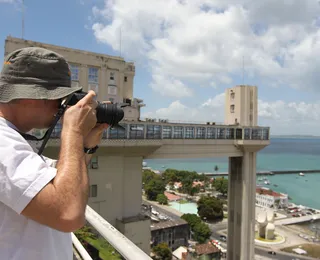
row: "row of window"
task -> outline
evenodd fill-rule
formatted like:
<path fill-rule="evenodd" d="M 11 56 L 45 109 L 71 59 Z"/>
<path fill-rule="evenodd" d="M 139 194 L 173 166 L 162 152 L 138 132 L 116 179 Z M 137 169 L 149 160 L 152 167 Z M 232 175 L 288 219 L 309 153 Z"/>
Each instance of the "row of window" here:
<path fill-rule="evenodd" d="M 243 129 L 239 128 L 238 129 L 232 128 L 219 128 L 213 127 L 173 126 L 147 125 L 129 124 L 129 128 L 128 139 L 236 139 L 238 140 L 242 138 Z M 244 140 L 269 140 L 269 129 L 258 129 L 244 128 Z M 127 139 L 127 124 L 123 124 L 124 129 L 115 128 L 106 130 L 103 135 L 103 139 Z M 61 124 L 57 125 L 52 134 L 52 138 L 59 138 L 61 131 Z"/>
<path fill-rule="evenodd" d="M 99 68 L 93 67 L 89 67 L 88 70 L 88 83 L 92 83 L 97 84 L 99 83 Z M 80 67 L 76 65 L 72 64 L 70 65 L 71 77 L 72 81 L 79 81 L 80 77 Z M 109 77 L 111 85 L 113 82 L 115 85 L 115 72 L 110 72 L 110 76 Z M 126 76 L 124 76 L 124 82 L 126 82 L 128 81 L 128 77 Z"/>

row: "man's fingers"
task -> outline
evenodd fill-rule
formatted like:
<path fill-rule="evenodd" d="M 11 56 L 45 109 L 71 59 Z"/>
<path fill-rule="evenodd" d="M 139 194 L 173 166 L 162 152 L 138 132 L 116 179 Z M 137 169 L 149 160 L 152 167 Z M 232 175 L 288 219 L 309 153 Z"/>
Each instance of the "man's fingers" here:
<path fill-rule="evenodd" d="M 88 104 L 88 105 L 93 103 L 93 101 L 96 103 L 96 100 L 95 102 L 93 99 L 96 95 L 94 91 L 90 90 L 87 95 L 86 95 L 76 104 L 79 106 L 83 106 Z M 96 104 L 95 107 L 94 108 L 97 106 Z"/>

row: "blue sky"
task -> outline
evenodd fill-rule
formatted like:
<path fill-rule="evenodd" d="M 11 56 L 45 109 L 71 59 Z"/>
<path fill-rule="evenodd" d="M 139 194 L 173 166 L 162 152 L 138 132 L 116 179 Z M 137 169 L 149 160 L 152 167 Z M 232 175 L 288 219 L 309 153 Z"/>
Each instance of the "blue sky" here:
<path fill-rule="evenodd" d="M 249 0 L 238 1 L 228 0 L 200 0 L 186 1 L 164 0 L 102 0 L 94 1 L 84 0 L 56 1 L 25 0 L 25 38 L 31 40 L 113 55 L 119 55 L 120 27 L 122 39 L 122 54 L 126 60 L 133 60 L 136 64 L 136 73 L 134 85 L 134 96 L 143 99 L 147 106 L 143 110 L 143 115 L 147 116 L 189 121 L 223 121 L 224 89 L 243 83 L 242 75 L 244 62 L 244 83 L 259 86 L 259 124 L 271 126 L 273 134 L 309 134 L 318 135 L 320 112 L 320 88 L 318 84 L 320 69 L 320 32 L 318 26 L 320 7 L 317 1 L 301 1 Z M 21 37 L 21 1 L 9 0 L 0 0 L 0 49 L 4 51 L 4 41 L 7 36 Z"/>

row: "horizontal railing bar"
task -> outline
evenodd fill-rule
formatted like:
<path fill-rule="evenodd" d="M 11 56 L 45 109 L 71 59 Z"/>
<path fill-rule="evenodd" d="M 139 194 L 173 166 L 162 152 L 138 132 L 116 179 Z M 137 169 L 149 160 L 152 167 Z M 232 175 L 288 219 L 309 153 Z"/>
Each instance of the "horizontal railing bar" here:
<path fill-rule="evenodd" d="M 89 206 L 87 206 L 85 216 L 86 214 L 86 220 L 106 239 L 125 259 L 130 260 L 152 260 L 150 257 L 119 231 L 103 218 Z"/>
<path fill-rule="evenodd" d="M 83 260 L 93 260 L 81 243 L 78 239 L 74 234 L 75 233 L 70 234 L 72 235 L 72 240 L 73 244 L 78 252 L 82 259 Z"/>

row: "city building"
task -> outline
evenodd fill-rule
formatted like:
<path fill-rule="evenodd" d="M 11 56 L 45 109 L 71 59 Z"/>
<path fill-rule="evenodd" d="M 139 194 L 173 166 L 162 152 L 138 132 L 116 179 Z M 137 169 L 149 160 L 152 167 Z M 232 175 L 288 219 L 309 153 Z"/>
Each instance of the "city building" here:
<path fill-rule="evenodd" d="M 131 62 L 126 62 L 123 58 L 90 52 L 72 49 L 64 47 L 15 38 L 8 36 L 5 42 L 5 55 L 17 49 L 25 47 L 42 47 L 50 49 L 60 54 L 66 58 L 69 64 L 72 76 L 72 84 L 82 86 L 85 92 L 91 90 L 95 91 L 97 100 L 102 101 L 110 101 L 114 103 L 126 103 L 130 105 L 124 108 L 125 118 L 129 121 L 137 121 L 140 117 L 140 108 L 144 106 L 143 101 L 133 97 L 133 84 L 135 73 L 135 65 Z"/>
<path fill-rule="evenodd" d="M 267 208 L 280 208 L 287 207 L 288 205 L 288 195 L 283 193 L 279 193 L 271 190 L 271 189 L 261 187 L 257 187 L 259 188 L 256 188 L 256 205 Z"/>
<path fill-rule="evenodd" d="M 171 213 L 161 208 L 156 208 L 151 205 L 147 203 L 141 205 L 141 212 L 146 216 L 150 217 L 151 221 L 151 247 L 158 245 L 160 243 L 166 243 L 172 251 L 173 251 L 180 247 L 188 246 L 188 240 L 190 237 L 190 228 L 187 222 L 178 216 Z"/>
<path fill-rule="evenodd" d="M 151 225 L 151 240 L 152 246 L 156 246 L 160 243 L 164 243 L 168 244 L 169 248 L 173 251 L 182 246 L 188 246 L 188 239 L 190 236 L 190 229 L 188 223 L 184 220 L 180 218 L 168 220 L 162 220 L 158 222 L 153 222 Z"/>
<path fill-rule="evenodd" d="M 47 48 L 62 54 L 70 63 L 73 84 L 82 84 L 84 92 L 90 89 L 96 90 L 98 100 L 110 100 L 116 102 L 131 102 L 131 106 L 125 108 L 125 117 L 121 123 L 124 129 L 109 129 L 104 132 L 102 141 L 89 167 L 90 189 L 89 208 L 87 217 L 102 233 L 107 240 L 112 240 L 112 245 L 124 255 L 127 259 L 149 259 L 145 255 L 150 255 L 151 225 L 150 219 L 141 216 L 142 190 L 142 165 L 144 159 L 155 159 L 229 157 L 228 218 L 228 252 L 227 256 L 229 260 L 244 260 L 253 259 L 254 253 L 254 231 L 256 183 L 256 153 L 270 143 L 269 127 L 257 126 L 257 87 L 249 86 L 238 86 L 226 90 L 226 124 L 218 125 L 214 123 L 193 124 L 172 122 L 168 120 L 140 120 L 140 108 L 144 105 L 141 99 L 133 98 L 133 80 L 135 73 L 135 68 L 133 63 L 126 62 L 123 58 L 100 54 L 15 38 L 7 37 L 5 44 L 5 54 L 22 47 L 33 46 L 39 46 Z M 53 158 L 58 158 L 60 143 L 61 125 L 57 124 L 44 151 L 44 155 Z M 42 143 L 30 141 L 33 146 L 37 148 Z M 137 252 L 136 258 L 134 253 L 141 250 L 147 254 L 142 256 Z M 117 242 L 126 244 L 130 244 L 129 248 L 122 246 Z M 208 118 L 207 122 L 214 122 L 215 118 Z M 140 248 L 139 250 L 132 246 L 132 243 Z M 119 235 L 116 230 L 120 231 L 123 235 Z M 233 96 L 233 101 L 227 99 Z"/>

